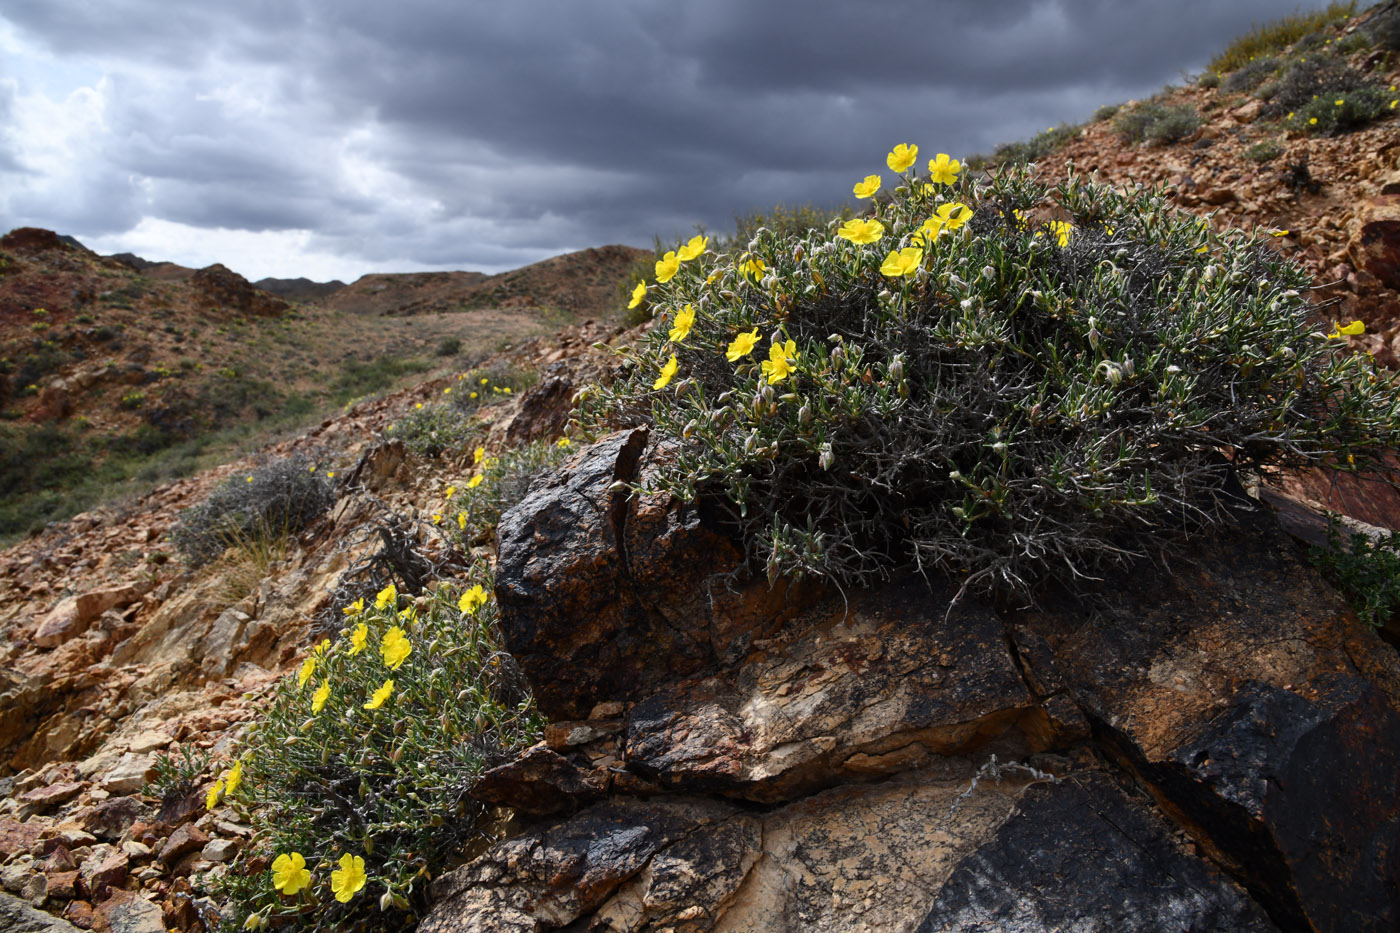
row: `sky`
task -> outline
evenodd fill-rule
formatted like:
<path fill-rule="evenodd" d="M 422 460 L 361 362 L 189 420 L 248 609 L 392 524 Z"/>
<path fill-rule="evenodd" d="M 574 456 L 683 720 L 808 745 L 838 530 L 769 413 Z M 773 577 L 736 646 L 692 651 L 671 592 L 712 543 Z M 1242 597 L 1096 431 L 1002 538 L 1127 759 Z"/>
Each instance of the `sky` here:
<path fill-rule="evenodd" d="M 1088 120 L 1099 106 L 1148 96 L 1167 82 L 1182 82 L 1251 25 L 1327 3 L 1264 0 L 606 0 L 7 0 L 0 8 L 0 229 L 34 225 L 69 234 L 101 253 L 127 252 L 196 268 L 219 262 L 246 276 L 352 280 L 365 273 L 463 269 L 494 273 L 569 251 L 616 242 L 646 247 L 704 230 L 728 232 L 736 215 L 783 204 L 839 205 L 864 175 L 885 170 L 884 154 L 898 142 L 916 143 L 922 156 L 982 154 L 1056 124 Z"/>

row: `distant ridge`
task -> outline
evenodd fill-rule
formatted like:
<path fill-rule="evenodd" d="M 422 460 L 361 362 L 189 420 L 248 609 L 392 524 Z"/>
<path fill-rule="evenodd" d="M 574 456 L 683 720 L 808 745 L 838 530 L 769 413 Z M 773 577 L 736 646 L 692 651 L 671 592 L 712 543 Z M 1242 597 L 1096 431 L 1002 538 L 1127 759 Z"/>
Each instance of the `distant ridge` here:
<path fill-rule="evenodd" d="M 345 287 L 345 283 L 339 280 L 332 280 L 328 282 L 316 282 L 306 278 L 282 279 L 268 277 L 253 283 L 255 287 L 288 300 L 299 301 L 314 301 L 327 297 Z"/>

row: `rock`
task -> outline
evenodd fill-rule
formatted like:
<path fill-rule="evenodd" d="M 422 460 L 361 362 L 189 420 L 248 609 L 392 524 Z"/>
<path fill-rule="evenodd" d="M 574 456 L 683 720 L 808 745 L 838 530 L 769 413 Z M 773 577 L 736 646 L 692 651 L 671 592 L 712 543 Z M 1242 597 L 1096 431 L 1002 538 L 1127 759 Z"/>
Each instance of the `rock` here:
<path fill-rule="evenodd" d="M 59 845 L 49 854 L 45 861 L 43 871 L 48 872 L 62 872 L 74 870 L 77 866 L 67 847 Z"/>
<path fill-rule="evenodd" d="M 577 388 L 562 364 L 552 364 L 541 376 L 540 382 L 526 391 L 521 398 L 519 409 L 506 429 L 506 438 L 511 444 L 522 445 L 540 438 L 553 438 L 563 435 L 572 407 L 572 398 Z"/>
<path fill-rule="evenodd" d="M 1088 715 L 1101 745 L 1141 779 L 1165 809 L 1250 891 L 1280 926 L 1301 929 L 1381 929 L 1400 923 L 1400 755 L 1400 680 L 1391 651 L 1360 625 L 1339 595 L 1329 589 L 1262 508 L 1240 512 L 1230 535 L 1201 536 L 1192 556 L 1174 559 L 1170 573 L 1134 571 L 1110 576 L 1095 596 L 1048 600 L 1042 609 L 1021 613 L 1011 631 L 1029 676 L 1046 689 L 1067 689 Z"/>
<path fill-rule="evenodd" d="M 625 725 L 621 720 L 600 722 L 586 721 L 572 721 L 548 723 L 544 730 L 544 743 L 554 750 L 563 750 L 587 744 L 596 740 L 622 731 Z"/>
<path fill-rule="evenodd" d="M 85 814 L 82 819 L 83 828 L 97 837 L 109 842 L 118 840 L 135 821 L 140 813 L 143 805 L 139 798 L 132 796 L 116 796 L 100 802 Z"/>
<path fill-rule="evenodd" d="M 1373 275 L 1388 288 L 1400 290 L 1400 194 L 1386 194 L 1361 202 L 1356 211 L 1354 232 L 1347 246 L 1347 254 L 1355 265 Z"/>
<path fill-rule="evenodd" d="M 474 799 L 490 804 L 509 807 L 520 812 L 535 815 L 549 815 L 601 798 L 607 791 L 608 782 L 606 773 L 580 767 L 554 750 L 540 744 L 527 749 L 512 761 L 485 771 L 469 791 Z"/>
<path fill-rule="evenodd" d="M 1093 929 L 1146 933 L 1165 930 L 1218 931 L 1276 931 L 1265 912 L 1240 888 L 1203 861 L 1183 851 L 1171 834 L 1171 828 L 1146 803 L 1133 801 L 1103 775 L 1088 775 L 1056 785 L 1031 787 L 1020 800 L 1015 814 L 958 866 L 939 891 L 916 933 L 969 933 L 993 930 L 1023 933 L 1083 928 L 1091 917 Z"/>
<path fill-rule="evenodd" d="M 122 892 L 99 906 L 98 913 L 104 918 L 111 933 L 165 933 L 163 913 L 159 906 L 141 897 L 129 892 Z"/>
<path fill-rule="evenodd" d="M 0 867 L 0 884 L 6 891 L 15 892 L 20 891 L 32 873 L 32 859 L 26 856 Z"/>
<path fill-rule="evenodd" d="M 100 853 L 94 851 L 93 856 L 83 862 L 79 870 L 80 876 L 97 900 L 101 898 L 101 892 L 104 886 L 120 887 L 128 872 L 129 860 L 125 853 L 118 850 L 110 850 Z"/>
<path fill-rule="evenodd" d="M 809 613 L 786 639 L 774 639 L 737 671 L 683 681 L 637 703 L 628 719 L 626 766 L 670 789 L 687 792 L 720 790 L 729 795 L 765 802 L 783 800 L 821 787 L 906 770 L 934 756 L 964 755 L 999 737 L 1020 755 L 1046 749 L 1040 740 L 1053 732 L 1017 669 L 995 613 L 969 601 L 946 613 L 953 591 L 933 591 L 919 578 Z"/>
<path fill-rule="evenodd" d="M 102 787 L 111 793 L 124 795 L 139 792 L 156 774 L 153 757 L 126 753 L 113 770 L 102 779 Z"/>
<path fill-rule="evenodd" d="M 236 854 L 239 847 L 235 840 L 227 839 L 213 839 L 201 850 L 201 857 L 209 862 L 220 863 L 230 861 Z"/>
<path fill-rule="evenodd" d="M 1247 124 L 1252 123 L 1258 119 L 1263 108 L 1263 102 L 1257 99 L 1253 99 L 1244 105 L 1231 111 L 1231 115 L 1237 123 Z"/>
<path fill-rule="evenodd" d="M 39 254 L 47 252 L 67 252 L 75 249 L 56 233 L 47 229 L 21 226 L 0 237 L 0 249 L 21 254 Z"/>
<path fill-rule="evenodd" d="M 80 873 L 76 870 L 48 872 L 47 879 L 47 893 L 49 898 L 56 900 L 73 900 L 77 895 L 77 883 Z"/>
<path fill-rule="evenodd" d="M 181 856 L 198 849 L 202 849 L 209 841 L 208 835 L 193 823 L 186 823 L 174 831 L 161 849 L 159 855 L 160 860 L 167 865 L 173 865 Z"/>
<path fill-rule="evenodd" d="M 281 299 L 255 288 L 242 276 L 217 263 L 196 271 L 189 279 L 190 285 L 202 293 L 201 298 L 205 305 L 217 311 L 228 311 L 262 317 L 277 317 L 290 310 L 290 305 Z"/>
<path fill-rule="evenodd" d="M 5 893 L 0 893 L 0 929 L 10 933 L 77 933 L 78 928 L 66 921 L 34 908 L 21 899 Z"/>
<path fill-rule="evenodd" d="M 127 750 L 135 754 L 142 754 L 159 750 L 168 746 L 172 740 L 171 737 L 162 732 L 147 730 L 134 737 L 128 742 Z"/>
<path fill-rule="evenodd" d="M 19 896 L 35 907 L 42 907 L 48 896 L 48 879 L 43 873 L 32 874 L 19 891 Z"/>
<path fill-rule="evenodd" d="M 1227 204 L 1238 199 L 1234 190 L 1225 187 L 1207 189 L 1201 192 L 1199 196 L 1201 201 L 1212 206 L 1218 206 Z"/>
<path fill-rule="evenodd" d="M 39 842 L 44 827 L 36 823 L 22 823 L 10 820 L 0 820 L 0 862 L 7 861 L 18 853 L 27 852 Z"/>
<path fill-rule="evenodd" d="M 96 912 L 88 901 L 80 899 L 75 899 L 64 909 L 63 917 L 78 928 L 86 930 L 93 928 L 96 922 Z"/>
<path fill-rule="evenodd" d="M 65 782 L 31 790 L 18 798 L 30 812 L 41 813 L 46 812 L 58 805 L 74 798 L 80 794 L 87 785 L 82 782 Z"/>
<path fill-rule="evenodd" d="M 47 614 L 37 627 L 32 640 L 41 647 L 55 647 L 85 632 L 93 621 L 109 609 L 127 606 L 141 597 L 146 590 L 135 584 L 95 590 L 63 600 Z"/>

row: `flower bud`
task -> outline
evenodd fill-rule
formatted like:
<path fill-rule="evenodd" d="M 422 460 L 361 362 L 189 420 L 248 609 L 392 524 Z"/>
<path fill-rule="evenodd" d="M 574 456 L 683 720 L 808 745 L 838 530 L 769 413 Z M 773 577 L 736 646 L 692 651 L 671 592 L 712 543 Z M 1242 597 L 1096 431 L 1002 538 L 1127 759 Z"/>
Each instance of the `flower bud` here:
<path fill-rule="evenodd" d="M 691 419 L 684 427 L 682 431 L 682 436 L 684 439 L 688 439 L 693 436 L 698 426 L 698 423 L 696 419 Z"/>
<path fill-rule="evenodd" d="M 834 455 L 829 445 L 824 445 L 821 449 L 819 460 L 819 465 L 823 471 L 829 471 L 834 464 Z"/>
<path fill-rule="evenodd" d="M 794 247 L 793 253 L 793 257 L 796 262 L 800 262 L 804 259 L 806 254 L 803 245 L 800 243 Z"/>
<path fill-rule="evenodd" d="M 813 416 L 810 408 L 806 403 L 799 409 L 798 418 L 799 425 L 806 426 L 811 423 Z"/>
<path fill-rule="evenodd" d="M 831 354 L 831 362 L 834 367 L 838 367 L 843 364 L 845 355 L 842 347 L 838 346 Z"/>
<path fill-rule="evenodd" d="M 386 890 L 381 896 L 379 900 L 379 908 L 381 912 L 388 912 L 393 905 L 393 898 L 391 893 Z"/>
<path fill-rule="evenodd" d="M 989 265 L 983 267 L 981 275 L 986 281 L 993 281 L 996 275 L 996 271 L 994 267 Z"/>
<path fill-rule="evenodd" d="M 890 365 L 890 375 L 893 380 L 897 381 L 902 379 L 904 374 L 904 365 L 902 356 L 896 356 L 892 361 Z"/>

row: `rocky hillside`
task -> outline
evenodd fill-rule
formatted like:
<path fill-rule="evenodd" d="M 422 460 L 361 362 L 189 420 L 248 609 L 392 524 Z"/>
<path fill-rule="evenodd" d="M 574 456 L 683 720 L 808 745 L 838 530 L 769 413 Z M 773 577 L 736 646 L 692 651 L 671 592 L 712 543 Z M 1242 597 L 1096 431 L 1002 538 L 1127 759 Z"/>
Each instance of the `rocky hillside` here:
<path fill-rule="evenodd" d="M 1324 501 L 1385 529 L 1400 529 L 1400 504 L 1390 491 L 1321 475 L 1292 475 L 1235 503 L 1232 524 L 1171 564 L 1113 574 L 1089 597 L 1050 591 L 1036 610 L 952 600 L 953 588 L 911 577 L 857 593 L 755 580 L 713 515 L 657 496 L 628 499 L 621 488 L 671 455 L 642 430 L 606 437 L 514 495 L 494 539 L 461 542 L 451 536 L 452 503 L 483 463 L 531 441 L 556 442 L 577 391 L 614 371 L 614 351 L 636 338 L 603 317 L 638 251 L 606 246 L 497 276 L 457 273 L 367 277 L 312 304 L 285 304 L 218 267 L 196 272 L 96 258 L 44 231 L 16 231 L 0 243 L 0 354 L 9 359 L 6 441 L 43 429 L 48 437 L 131 435 L 181 398 L 222 397 L 239 374 L 313 395 L 298 371 L 331 360 L 326 380 L 385 355 L 422 357 L 438 368 L 334 409 L 245 456 L 55 522 L 0 553 L 0 929 L 217 930 L 216 882 L 237 868 L 267 888 L 271 865 L 237 861 L 255 848 L 256 814 L 209 796 L 286 678 L 305 670 L 321 637 L 337 637 L 355 586 L 389 566 L 412 610 L 427 578 L 457 579 L 471 560 L 494 561 L 502 635 L 548 721 L 541 741 L 489 769 L 471 792 L 494 815 L 463 865 L 432 880 L 424 931 L 657 930 L 1386 930 L 1400 925 L 1400 795 L 1400 662 L 1305 559 L 1302 542 L 1318 540 Z M 1193 107 L 1205 122 L 1169 145 L 1128 144 L 1109 116 L 1069 134 L 1039 164 L 1058 173 L 1065 158 L 1114 182 L 1164 182 L 1175 202 L 1215 225 L 1258 225 L 1310 266 L 1332 305 L 1321 317 L 1366 322 L 1351 344 L 1395 366 L 1400 349 L 1395 118 L 1337 137 L 1292 131 L 1222 82 L 1166 91 L 1159 103 Z M 289 455 L 329 481 L 335 505 L 271 554 L 235 546 L 202 567 L 183 561 L 171 540 L 183 509 Z M 1353 50 L 1354 65 L 1392 86 L 1400 79 L 1395 60 Z M 540 336 L 544 308 L 563 311 L 563 330 Z M 467 344 L 458 358 L 432 356 L 441 340 Z M 496 373 L 535 373 L 508 393 Z"/>

